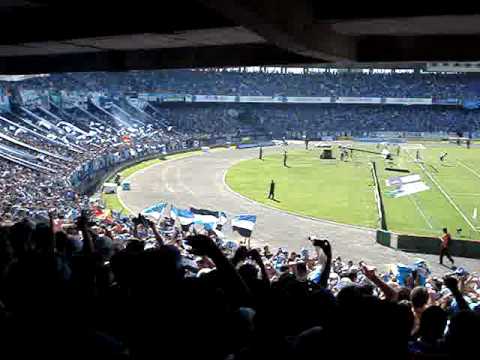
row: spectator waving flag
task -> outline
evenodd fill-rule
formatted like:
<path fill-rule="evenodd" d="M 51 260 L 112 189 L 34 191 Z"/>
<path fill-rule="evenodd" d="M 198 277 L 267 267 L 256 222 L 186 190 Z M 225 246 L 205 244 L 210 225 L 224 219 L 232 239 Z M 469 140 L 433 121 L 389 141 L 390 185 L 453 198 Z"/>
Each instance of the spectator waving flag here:
<path fill-rule="evenodd" d="M 256 222 L 256 215 L 238 215 L 232 219 L 231 226 L 232 224 L 232 230 L 237 232 L 244 237 L 250 237 Z"/>
<path fill-rule="evenodd" d="M 150 207 L 147 208 L 142 211 L 142 215 L 149 216 L 157 220 L 159 220 L 164 214 L 167 207 L 167 203 L 161 202 L 156 204 L 155 204 Z"/>
<path fill-rule="evenodd" d="M 182 209 L 177 208 L 172 206 L 171 212 L 172 216 L 176 217 L 180 224 L 185 226 L 190 225 L 194 222 L 194 215 L 190 210 Z"/>

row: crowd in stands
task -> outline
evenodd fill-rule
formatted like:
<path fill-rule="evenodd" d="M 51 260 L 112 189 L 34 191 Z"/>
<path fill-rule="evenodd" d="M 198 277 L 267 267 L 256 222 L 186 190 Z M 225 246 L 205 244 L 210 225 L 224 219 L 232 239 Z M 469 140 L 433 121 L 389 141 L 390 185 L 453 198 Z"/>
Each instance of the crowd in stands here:
<path fill-rule="evenodd" d="M 2 166 L 0 184 L 3 189 L 12 189 L 12 184 L 8 182 L 14 172 L 22 181 L 3 201 L 26 208 L 33 202 L 42 203 L 38 193 L 44 192 L 55 201 L 65 198 L 63 189 L 75 187 L 116 164 L 157 153 L 175 151 L 192 145 L 192 139 L 207 139 L 219 136 L 223 141 L 250 136 L 260 138 L 303 137 L 318 138 L 323 135 L 343 133 L 356 136 L 368 136 L 370 131 L 426 132 L 457 132 L 469 134 L 479 129 L 480 119 L 476 112 L 455 107 L 433 106 L 382 106 L 333 104 L 311 105 L 289 104 L 221 104 L 155 103 L 143 104 L 143 110 L 122 99 L 110 100 L 109 106 L 90 101 L 80 106 L 64 108 L 51 102 L 49 107 L 15 105 L 13 109 L 0 117 L 0 159 Z M 281 94 L 286 95 L 417 96 L 470 96 L 475 87 L 475 77 L 458 74 L 361 74 L 357 73 L 285 74 L 174 70 L 119 73 L 91 73 L 55 74 L 45 77 L 28 79 L 19 84 L 17 88 L 63 91 L 83 90 L 110 93 L 117 91 L 144 91 L 185 92 L 197 94 L 272 95 Z"/>
<path fill-rule="evenodd" d="M 133 71 L 126 73 L 113 73 L 109 72 L 60 74 L 25 80 L 21 86 L 27 88 L 64 90 L 69 91 L 82 90 L 99 91 L 181 93 L 201 95 L 208 95 L 273 96 L 277 95 L 290 96 L 351 96 L 402 97 L 479 98 L 480 79 L 477 75 L 428 73 L 397 73 L 385 74 L 379 73 L 327 72 L 311 74 L 285 74 L 258 72 L 252 73 L 225 71 L 157 70 L 159 71 Z"/>
<path fill-rule="evenodd" d="M 174 124 L 176 128 L 186 131 L 190 129 L 195 133 L 208 133 L 212 131 L 224 134 L 236 134 L 243 131 L 258 131 L 277 137 L 288 136 L 293 132 L 301 132 L 312 138 L 319 138 L 321 134 L 326 132 L 333 135 L 340 132 L 346 132 L 353 135 L 359 136 L 376 131 L 418 132 L 474 132 L 480 130 L 480 114 L 474 111 L 470 111 L 459 108 L 450 108 L 426 106 L 385 106 L 332 104 L 319 106 L 313 105 L 300 105 L 243 104 L 239 105 L 209 104 L 198 106 L 194 106 L 187 104 L 174 106 L 164 104 L 156 106 L 157 111 Z"/>
<path fill-rule="evenodd" d="M 330 97 L 347 96 L 380 97 L 429 97 L 445 99 L 478 99 L 480 92 L 480 78 L 475 74 L 410 73 L 382 73 L 328 72 L 309 74 L 248 73 L 231 71 L 160 70 L 156 71 L 136 71 L 124 73 L 88 73 L 54 74 L 48 77 L 34 78 L 23 81 L 19 88 L 62 91 L 92 91 L 108 94 L 134 92 L 206 95 L 273 96 L 326 96 Z M 453 106 L 438 106 L 366 105 L 324 104 L 320 105 L 264 104 L 177 104 L 159 103 L 156 107 L 158 115 L 166 122 L 176 126 L 178 130 L 187 131 L 200 135 L 215 133 L 230 134 L 259 131 L 276 136 L 283 136 L 295 131 L 301 131 L 315 138 L 319 132 L 332 131 L 343 131 L 354 134 L 367 133 L 373 129 L 381 130 L 417 132 L 475 132 L 479 129 L 480 117 L 477 111 L 472 111 Z"/>
<path fill-rule="evenodd" d="M 286 249 L 257 248 L 225 238 L 220 228 L 216 231 L 180 226 L 174 218 L 153 219 L 107 211 L 99 201 L 77 193 L 75 187 L 100 172 L 131 160 L 184 148 L 187 142 L 199 135 L 237 135 L 251 131 L 281 136 L 290 131 L 367 131 L 374 130 L 423 131 L 476 131 L 479 121 L 474 112 L 430 107 L 383 107 L 326 105 L 320 108 L 306 105 L 256 105 L 152 106 L 151 112 L 131 114 L 132 109 L 101 109 L 92 105 L 84 108 L 52 109 L 53 115 L 39 109 L 24 110 L 17 108 L 0 116 L 0 358 L 194 359 L 302 359 L 319 358 L 414 359 L 466 359 L 474 357 L 476 332 L 480 327 L 480 276 L 459 268 L 442 278 L 433 276 L 424 262 L 379 273 L 373 265 L 342 260 L 328 241 L 299 234 L 306 247 L 295 253 Z M 154 71 L 123 75 L 107 73 L 58 75 L 25 81 L 21 86 L 60 90 L 186 92 L 200 94 L 327 96 L 473 96 L 476 79 L 453 75 L 396 74 L 390 75 L 336 74 L 299 75 L 285 74 L 250 74 L 180 71 Z M 55 114 L 65 122 L 61 126 Z"/>
<path fill-rule="evenodd" d="M 327 240 L 299 237 L 307 246 L 296 253 L 281 249 L 246 247 L 243 243 L 224 239 L 221 231 L 181 227 L 170 217 L 154 220 L 143 216 L 129 217 L 119 214 L 107 214 L 95 203 L 90 203 L 90 211 L 78 212 L 73 216 L 52 208 L 45 219 L 32 219 L 19 214 L 4 214 L 0 228 L 0 331 L 2 342 L 0 353 L 1 358 L 39 358 L 166 359 L 265 359 L 357 358 L 380 359 L 474 359 L 475 342 L 480 324 L 480 277 L 460 268 L 443 278 L 431 276 L 426 265 L 421 262 L 404 271 L 379 273 L 371 264 L 346 262 L 337 256 Z"/>
<path fill-rule="evenodd" d="M 80 118 L 72 114 L 62 114 L 63 123 L 44 114 L 40 117 L 18 110 L 0 115 L 0 189 L 2 196 L 0 203 L 0 213 L 7 213 L 11 212 L 23 214 L 29 212 L 46 217 L 46 211 L 53 207 L 67 211 L 78 201 L 75 189 L 97 177 L 99 172 L 105 172 L 124 162 L 183 149 L 192 145 L 187 143 L 188 135 L 175 132 L 160 124 L 140 123 L 133 125 L 123 124 L 115 117 L 96 113 L 89 118 Z"/>

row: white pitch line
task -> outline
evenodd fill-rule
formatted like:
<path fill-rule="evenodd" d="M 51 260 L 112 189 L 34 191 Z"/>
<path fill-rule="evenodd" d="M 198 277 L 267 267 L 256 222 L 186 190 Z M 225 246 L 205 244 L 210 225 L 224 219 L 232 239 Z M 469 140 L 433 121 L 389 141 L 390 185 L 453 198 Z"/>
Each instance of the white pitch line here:
<path fill-rule="evenodd" d="M 161 169 L 161 178 L 162 182 L 164 185 L 167 191 L 171 193 L 175 193 L 175 190 L 170 187 L 168 182 L 166 179 L 166 173 L 168 169 L 168 164 Z"/>
<path fill-rule="evenodd" d="M 445 192 L 439 183 L 426 169 L 423 163 L 418 163 L 418 164 L 424 172 L 437 187 L 439 190 L 450 203 L 457 211 L 470 227 L 472 230 L 477 231 L 476 227 L 473 225 L 469 219 L 463 212 L 456 204 L 446 191 Z M 409 152 L 407 151 L 408 156 L 412 159 L 414 159 L 413 158 Z"/>
<path fill-rule="evenodd" d="M 180 171 L 180 169 L 177 165 L 175 175 L 177 184 L 179 184 L 184 190 L 186 192 L 192 195 L 194 195 L 194 193 L 190 188 L 185 185 L 182 179 Z"/>
<path fill-rule="evenodd" d="M 420 164 L 420 166 L 423 170 L 425 173 L 437 187 L 440 191 L 450 203 L 457 211 L 466 222 L 471 228 L 472 230 L 477 231 L 475 226 L 471 223 L 469 219 L 463 212 L 456 204 L 453 200 L 448 194 L 449 193 L 445 192 L 438 182 L 434 178 L 426 169 L 423 164 Z"/>
<path fill-rule="evenodd" d="M 416 200 L 413 196 L 409 196 L 409 197 L 414 204 L 416 208 L 423 218 L 427 224 L 430 228 L 431 229 L 433 229 L 433 227 L 431 223 L 426 216 L 424 212 L 418 204 Z"/>
<path fill-rule="evenodd" d="M 469 171 L 475 175 L 476 177 L 480 178 L 480 174 L 476 171 L 465 164 L 462 161 L 458 160 L 457 161 L 458 163 L 464 167 Z"/>

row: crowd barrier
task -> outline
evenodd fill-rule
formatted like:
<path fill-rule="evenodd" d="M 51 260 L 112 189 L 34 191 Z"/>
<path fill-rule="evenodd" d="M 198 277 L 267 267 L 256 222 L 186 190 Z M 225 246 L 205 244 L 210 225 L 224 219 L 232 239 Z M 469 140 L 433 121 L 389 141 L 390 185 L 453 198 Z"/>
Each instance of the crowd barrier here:
<path fill-rule="evenodd" d="M 372 176 L 374 183 L 374 191 L 376 202 L 378 214 L 378 220 L 380 227 L 382 230 L 386 230 L 387 228 L 385 213 L 385 209 L 384 207 L 383 200 L 377 173 L 376 164 L 373 160 L 371 163 Z"/>
<path fill-rule="evenodd" d="M 237 147 L 239 149 L 246 148 L 263 147 L 273 146 L 275 145 L 273 141 L 270 141 L 266 142 L 250 143 L 238 144 Z"/>
<path fill-rule="evenodd" d="M 404 251 L 425 254 L 439 255 L 441 242 L 438 237 L 431 237 L 415 235 L 399 234 L 393 232 L 382 230 L 377 230 L 376 238 L 376 242 L 382 245 Z M 480 259 L 480 241 L 459 239 L 452 239 L 450 245 L 449 250 L 452 256 Z"/>

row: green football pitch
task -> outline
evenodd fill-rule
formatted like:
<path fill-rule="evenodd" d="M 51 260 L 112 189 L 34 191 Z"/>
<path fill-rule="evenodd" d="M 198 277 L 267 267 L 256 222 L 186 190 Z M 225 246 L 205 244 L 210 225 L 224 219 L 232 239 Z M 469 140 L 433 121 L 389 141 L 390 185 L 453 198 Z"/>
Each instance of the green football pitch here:
<path fill-rule="evenodd" d="M 339 160 L 338 147 L 334 146 L 334 160 L 319 160 L 320 149 L 300 150 L 290 150 L 288 154 L 288 167 L 283 167 L 283 154 L 281 148 L 274 154 L 265 156 L 263 161 L 258 159 L 246 160 L 235 165 L 227 172 L 226 183 L 235 191 L 253 200 L 270 206 L 300 214 L 342 223 L 374 228 L 378 228 L 378 212 L 376 206 L 371 168 L 371 161 L 376 162 L 385 207 L 386 221 L 388 229 L 396 232 L 423 235 L 439 235 L 443 227 L 448 227 L 453 234 L 458 229 L 462 229 L 460 237 L 480 239 L 480 223 L 474 216 L 474 209 L 478 208 L 480 218 L 480 148 L 473 147 L 469 149 L 448 144 L 432 143 L 423 145 L 417 144 L 403 144 L 399 156 L 395 156 L 397 151 L 394 147 L 390 149 L 394 155 L 393 163 L 389 163 L 379 155 L 355 151 L 352 158 L 344 162 Z M 397 198 L 389 197 L 385 179 L 408 174 L 385 170 L 386 167 L 408 169 L 411 174 L 419 174 L 422 180 L 430 189 L 422 192 Z M 276 182 L 276 201 L 267 199 L 269 184 L 272 179 Z M 375 146 L 355 143 L 351 146 L 360 149 L 374 151 L 382 151 Z M 422 162 L 415 162 L 417 147 L 423 147 L 419 151 Z M 449 154 L 443 163 L 439 158 L 444 151 Z"/>

